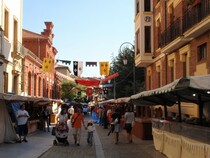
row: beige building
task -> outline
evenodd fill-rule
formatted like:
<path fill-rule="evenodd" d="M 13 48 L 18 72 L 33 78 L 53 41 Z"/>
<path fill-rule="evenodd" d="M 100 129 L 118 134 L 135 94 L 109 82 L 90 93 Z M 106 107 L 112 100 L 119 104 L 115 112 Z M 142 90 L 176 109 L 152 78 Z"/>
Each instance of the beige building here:
<path fill-rule="evenodd" d="M 0 1 L 0 5 L 1 9 L 0 14 L 1 14 L 0 19 L 0 73 L 2 77 L 0 81 L 0 92 L 2 92 L 9 93 L 7 92 L 19 94 L 21 93 L 21 82 L 22 60 L 23 56 L 22 47 L 22 0 L 2 0 L 4 1 Z"/>
<path fill-rule="evenodd" d="M 156 89 L 170 83 L 179 78 L 193 76 L 209 74 L 210 66 L 210 58 L 209 54 L 210 46 L 210 0 L 135 0 L 135 64 L 139 67 L 145 67 L 146 73 L 146 90 Z M 182 113 L 197 117 L 198 115 L 198 106 L 194 104 L 182 104 Z M 178 113 L 176 105 L 168 110 L 174 114 Z"/>

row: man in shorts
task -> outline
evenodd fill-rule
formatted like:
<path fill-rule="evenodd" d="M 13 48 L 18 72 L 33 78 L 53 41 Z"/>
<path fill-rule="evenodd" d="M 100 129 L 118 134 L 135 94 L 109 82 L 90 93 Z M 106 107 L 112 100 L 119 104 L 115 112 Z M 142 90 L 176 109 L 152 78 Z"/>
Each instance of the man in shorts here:
<path fill-rule="evenodd" d="M 85 129 L 86 129 L 85 123 L 84 122 L 84 118 L 82 112 L 82 111 L 79 107 L 72 116 L 71 121 L 72 127 L 72 131 L 75 142 L 76 145 L 79 146 L 80 146 L 81 131 L 82 123 Z"/>

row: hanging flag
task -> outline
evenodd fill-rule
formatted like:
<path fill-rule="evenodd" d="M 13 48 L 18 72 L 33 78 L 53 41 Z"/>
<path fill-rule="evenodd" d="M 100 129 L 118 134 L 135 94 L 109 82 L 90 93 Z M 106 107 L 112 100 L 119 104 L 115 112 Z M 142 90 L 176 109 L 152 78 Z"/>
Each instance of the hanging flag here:
<path fill-rule="evenodd" d="M 71 63 L 71 61 L 67 60 L 60 60 L 58 59 L 55 61 L 65 63 L 67 66 L 67 64 L 70 65 Z"/>
<path fill-rule="evenodd" d="M 110 68 L 109 63 L 110 62 L 100 62 L 100 75 L 106 75 L 104 76 L 109 75 Z"/>
<path fill-rule="evenodd" d="M 86 86 L 99 86 L 100 82 L 100 80 L 98 79 L 76 79 L 76 81 L 75 79 L 76 83 Z"/>
<path fill-rule="evenodd" d="M 74 61 L 73 63 L 73 67 L 74 75 L 77 76 L 81 76 L 81 75 L 83 71 L 83 62 L 81 61 Z"/>
<path fill-rule="evenodd" d="M 103 83 L 114 78 L 119 76 L 119 73 L 118 72 L 113 74 L 109 76 L 108 76 L 102 80 L 102 84 Z"/>
<path fill-rule="evenodd" d="M 86 62 L 86 67 L 89 66 L 96 66 L 97 68 L 97 62 Z"/>
<path fill-rule="evenodd" d="M 73 61 L 73 71 L 75 76 L 78 76 L 78 61 Z"/>
<path fill-rule="evenodd" d="M 83 63 L 84 62 L 80 61 L 78 63 L 78 68 L 77 75 L 80 76 L 81 76 L 81 75 L 83 72 Z"/>
<path fill-rule="evenodd" d="M 86 91 L 87 96 L 92 96 L 93 90 L 92 88 L 87 88 Z"/>
<path fill-rule="evenodd" d="M 44 58 L 42 65 L 42 68 L 43 72 L 51 72 L 53 68 L 54 64 L 53 65 L 53 60 L 50 58 Z"/>

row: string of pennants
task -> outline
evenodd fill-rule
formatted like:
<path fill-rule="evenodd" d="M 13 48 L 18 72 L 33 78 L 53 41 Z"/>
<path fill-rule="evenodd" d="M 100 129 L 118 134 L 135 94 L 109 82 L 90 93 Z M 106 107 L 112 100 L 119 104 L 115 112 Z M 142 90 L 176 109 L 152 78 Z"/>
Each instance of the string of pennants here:
<path fill-rule="evenodd" d="M 43 72 L 51 72 L 54 65 L 54 61 L 50 58 L 44 58 L 42 68 Z M 81 76 L 81 75 L 83 71 L 83 62 L 81 61 L 73 61 L 73 71 L 75 76 Z M 110 71 L 110 66 L 109 62 L 99 62 L 100 70 L 100 75 L 105 75 L 105 76 L 109 75 Z M 85 66 L 88 67 L 86 66 L 93 67 L 97 67 L 97 62 L 85 62 Z M 61 60 L 57 59 L 56 62 L 56 63 L 61 62 L 66 64 L 71 65 L 71 61 L 65 60 Z"/>
<path fill-rule="evenodd" d="M 102 75 L 106 76 L 105 78 L 101 80 L 97 79 L 76 79 L 75 81 L 79 84 L 87 86 L 99 86 L 100 83 L 104 83 L 111 79 L 115 78 L 115 77 L 119 76 L 119 74 L 118 72 L 111 75 L 109 75 L 110 71 L 110 67 L 109 62 L 99 62 L 100 70 L 100 75 Z M 50 58 L 44 58 L 42 65 L 42 68 L 43 72 L 51 72 L 53 69 L 55 64 L 53 60 Z M 80 76 L 82 74 L 83 70 L 83 62 L 81 61 L 73 61 L 73 71 L 75 76 Z M 96 66 L 97 68 L 97 62 L 86 62 L 85 66 Z M 58 60 L 57 58 L 56 63 L 61 62 L 70 65 L 71 63 L 71 61 L 65 60 Z"/>

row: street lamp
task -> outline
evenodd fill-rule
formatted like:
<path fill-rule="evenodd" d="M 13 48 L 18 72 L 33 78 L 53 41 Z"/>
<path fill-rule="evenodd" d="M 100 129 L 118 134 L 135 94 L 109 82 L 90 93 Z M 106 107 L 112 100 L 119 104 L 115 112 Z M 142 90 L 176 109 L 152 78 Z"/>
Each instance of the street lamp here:
<path fill-rule="evenodd" d="M 120 49 L 119 49 L 121 54 L 122 52 L 123 54 L 122 48 L 124 50 L 129 48 L 130 45 L 134 51 L 133 52 L 133 56 L 134 60 L 133 65 L 133 94 L 137 93 L 136 92 L 136 84 L 135 69 L 135 47 L 132 43 L 128 42 L 125 42 L 120 45 Z M 124 53 L 123 64 L 126 65 L 127 65 L 128 61 L 126 56 L 125 55 Z"/>

